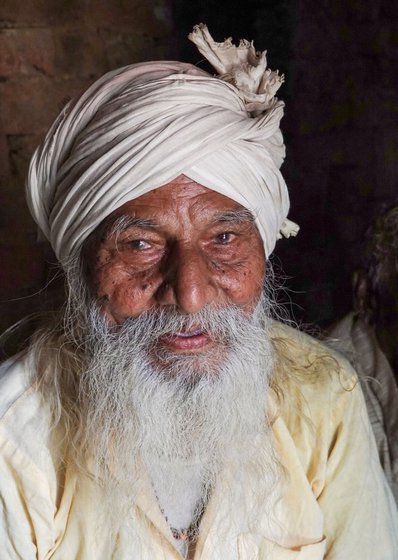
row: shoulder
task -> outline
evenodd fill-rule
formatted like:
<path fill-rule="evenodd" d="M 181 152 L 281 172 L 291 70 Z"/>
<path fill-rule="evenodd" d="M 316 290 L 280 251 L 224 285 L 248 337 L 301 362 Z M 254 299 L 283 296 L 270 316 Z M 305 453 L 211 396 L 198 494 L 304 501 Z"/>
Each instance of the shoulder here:
<path fill-rule="evenodd" d="M 14 462 L 17 456 L 27 464 L 33 462 L 39 467 L 43 464 L 48 462 L 49 458 L 48 446 L 51 430 L 51 416 L 48 408 L 44 403 L 40 393 L 37 389 L 34 379 L 34 361 L 31 354 L 27 352 L 16 356 L 8 360 L 0 366 L 0 448 L 3 459 L 7 457 Z"/>
<path fill-rule="evenodd" d="M 330 470 L 332 457 L 339 462 L 347 460 L 347 453 L 351 456 L 367 456 L 366 460 L 374 459 L 377 455 L 372 447 L 373 438 L 362 391 L 355 372 L 347 360 L 337 353 L 312 337 L 288 326 L 277 324 L 272 328 L 272 338 L 275 349 L 275 369 L 276 385 L 271 402 L 275 402 L 275 425 L 283 435 L 282 444 L 285 448 L 290 440 L 308 477 L 318 488 L 324 488 L 326 469 Z"/>
<path fill-rule="evenodd" d="M 367 347 L 373 347 L 373 341 L 374 335 L 370 333 L 372 330 L 357 313 L 351 312 L 333 324 L 329 328 L 326 334 L 325 340 L 328 346 L 343 354 L 349 361 L 357 367 L 358 363 L 358 348 L 356 348 L 359 339 L 360 345 L 363 349 Z"/>
<path fill-rule="evenodd" d="M 289 379 L 298 379 L 303 385 L 330 386 L 341 386 L 346 389 L 352 388 L 357 382 L 357 375 L 348 361 L 341 354 L 315 338 L 295 328 L 278 322 L 274 322 L 271 329 L 271 337 L 275 352 L 276 367 L 283 369 Z"/>
<path fill-rule="evenodd" d="M 288 424 L 295 424 L 309 420 L 313 427 L 338 425 L 344 417 L 352 416 L 362 422 L 366 415 L 362 392 L 356 373 L 348 361 L 340 354 L 314 338 L 292 327 L 276 322 L 272 327 L 271 337 L 275 352 L 275 392 L 282 396 L 278 399 L 279 405 L 279 412 Z"/>
<path fill-rule="evenodd" d="M 17 404 L 22 399 L 31 392 L 33 384 L 32 377 L 32 360 L 29 354 L 19 354 L 7 360 L 0 365 L 0 421 L 1 423 L 4 419 Z"/>
<path fill-rule="evenodd" d="M 346 315 L 331 325 L 331 326 L 328 330 L 328 336 L 333 338 L 340 339 L 352 336 L 351 335 L 353 326 L 358 320 L 358 315 L 353 312 L 351 312 Z"/>
<path fill-rule="evenodd" d="M 5 549 L 11 555 L 6 558 L 29 558 L 44 557 L 57 538 L 56 509 L 62 496 L 65 481 L 64 468 L 63 441 L 60 433 L 53 426 L 52 417 L 36 384 L 35 363 L 33 355 L 28 352 L 8 360 L 0 366 L 0 499 L 3 506 L 0 510 L 0 541 L 4 541 Z"/>

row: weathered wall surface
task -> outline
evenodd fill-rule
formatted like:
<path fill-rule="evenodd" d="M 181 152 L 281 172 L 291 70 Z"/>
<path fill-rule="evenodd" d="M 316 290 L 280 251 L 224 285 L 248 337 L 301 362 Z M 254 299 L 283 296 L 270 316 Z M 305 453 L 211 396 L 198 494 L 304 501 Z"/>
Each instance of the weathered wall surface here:
<path fill-rule="evenodd" d="M 380 201 L 397 197 L 398 158 L 397 105 L 398 69 L 398 6 L 391 0 L 248 0 L 238 8 L 225 0 L 69 0 L 65 3 L 54 0 L 3 0 L 0 7 L 0 196 L 0 329 L 43 304 L 43 296 L 31 296 L 47 281 L 54 259 L 36 241 L 36 230 L 26 208 L 23 185 L 29 158 L 43 134 L 68 97 L 73 96 L 104 72 L 118 66 L 147 59 L 180 57 L 202 64 L 201 58 L 184 38 L 194 23 L 206 21 L 218 40 L 229 34 L 254 39 L 258 48 L 268 48 L 270 66 L 284 71 L 289 77 L 279 93 L 286 101 L 286 115 L 282 123 L 289 154 L 283 169 L 291 192 L 292 206 L 291 217 L 302 225 L 298 239 L 279 242 L 276 252 L 289 278 L 287 285 L 297 291 L 291 298 L 306 311 L 296 308 L 295 313 L 301 319 L 325 324 L 344 312 L 350 303 L 350 272 L 357 262 L 361 233 Z M 57 291 L 53 282 L 47 290 L 51 294 Z"/>
<path fill-rule="evenodd" d="M 381 203 L 398 197 L 398 3 L 388 0 L 299 0 L 297 14 L 298 18 L 293 49 L 293 94 L 287 105 L 285 128 L 289 148 L 285 172 L 291 191 L 293 218 L 300 222 L 302 229 L 299 237 L 292 242 L 282 243 L 279 251 L 288 276 L 296 277 L 287 283 L 300 293 L 292 295 L 293 299 L 305 308 L 305 313 L 297 312 L 306 320 L 328 323 L 346 311 L 351 301 L 351 271 L 359 262 L 360 241 L 363 230 Z"/>
<path fill-rule="evenodd" d="M 149 59 L 170 58 L 175 50 L 172 38 L 172 20 L 169 0 L 67 0 L 2 0 L 0 7 L 0 267 L 0 331 L 25 314 L 43 306 L 44 296 L 35 293 L 54 275 L 54 259 L 44 246 L 36 243 L 36 228 L 26 208 L 24 192 L 24 182 L 30 157 L 45 132 L 68 98 L 74 96 L 105 72 L 116 67 Z M 52 282 L 46 291 L 51 295 L 60 290 L 56 282 Z"/>

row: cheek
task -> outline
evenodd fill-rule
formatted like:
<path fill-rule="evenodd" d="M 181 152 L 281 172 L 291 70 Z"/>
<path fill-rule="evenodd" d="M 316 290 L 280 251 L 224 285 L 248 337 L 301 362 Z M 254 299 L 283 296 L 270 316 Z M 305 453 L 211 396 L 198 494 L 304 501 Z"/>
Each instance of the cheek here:
<path fill-rule="evenodd" d="M 151 306 L 155 283 L 154 279 L 145 274 L 137 275 L 131 275 L 121 266 L 106 266 L 96 271 L 94 278 L 95 295 L 102 309 L 108 318 L 117 323 L 124 320 L 128 317 L 137 315 L 146 310 Z"/>
<path fill-rule="evenodd" d="M 229 299 L 234 303 L 240 305 L 251 305 L 256 303 L 260 297 L 263 288 L 265 275 L 265 260 L 262 251 L 255 251 L 231 267 L 226 268 L 221 272 L 220 279 L 224 290 L 228 295 Z"/>

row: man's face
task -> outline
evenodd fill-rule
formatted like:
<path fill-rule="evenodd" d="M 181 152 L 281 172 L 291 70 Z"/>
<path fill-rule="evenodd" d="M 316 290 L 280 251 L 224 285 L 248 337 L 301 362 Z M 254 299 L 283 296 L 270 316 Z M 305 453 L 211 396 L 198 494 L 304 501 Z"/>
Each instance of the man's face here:
<path fill-rule="evenodd" d="M 236 202 L 197 183 L 184 176 L 180 176 L 166 185 L 128 202 L 111 214 L 92 236 L 86 248 L 89 278 L 100 306 L 110 324 L 121 324 L 128 318 L 138 316 L 145 311 L 172 306 L 183 314 L 195 314 L 210 305 L 217 306 L 237 305 L 247 314 L 251 313 L 258 301 L 262 290 L 265 272 L 265 261 L 263 243 L 250 213 Z M 212 343 L 211 336 L 197 326 L 188 332 L 171 333 L 162 341 L 169 351 L 177 353 L 199 352 L 210 347 Z"/>

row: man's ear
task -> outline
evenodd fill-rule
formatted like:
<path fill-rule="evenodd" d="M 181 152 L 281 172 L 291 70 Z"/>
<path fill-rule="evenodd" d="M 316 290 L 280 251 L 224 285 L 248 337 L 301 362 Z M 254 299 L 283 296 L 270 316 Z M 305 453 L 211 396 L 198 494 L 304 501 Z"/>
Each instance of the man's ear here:
<path fill-rule="evenodd" d="M 372 316 L 372 312 L 371 297 L 370 288 L 366 272 L 364 269 L 358 269 L 354 271 L 352 279 L 354 309 L 354 311 L 359 314 L 364 318 L 370 320 Z"/>

